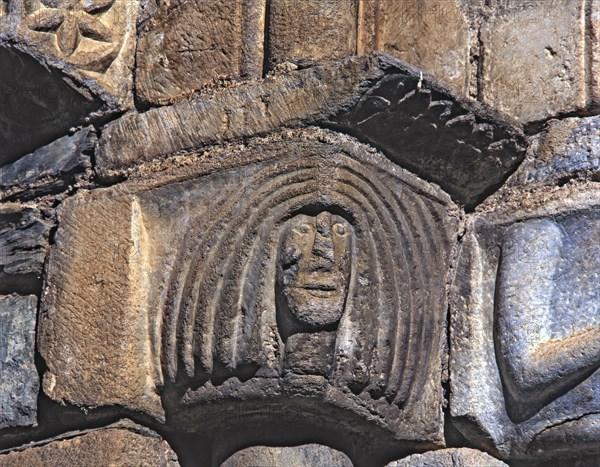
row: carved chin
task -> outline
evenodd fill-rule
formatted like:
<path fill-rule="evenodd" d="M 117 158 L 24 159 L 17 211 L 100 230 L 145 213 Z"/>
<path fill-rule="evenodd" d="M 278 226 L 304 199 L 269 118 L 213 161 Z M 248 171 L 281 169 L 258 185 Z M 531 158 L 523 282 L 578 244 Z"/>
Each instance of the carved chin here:
<path fill-rule="evenodd" d="M 284 293 L 289 311 L 292 316 L 298 323 L 306 326 L 312 330 L 316 330 L 336 324 L 340 320 L 344 310 L 345 298 L 345 291 L 296 288 L 287 288 Z"/>

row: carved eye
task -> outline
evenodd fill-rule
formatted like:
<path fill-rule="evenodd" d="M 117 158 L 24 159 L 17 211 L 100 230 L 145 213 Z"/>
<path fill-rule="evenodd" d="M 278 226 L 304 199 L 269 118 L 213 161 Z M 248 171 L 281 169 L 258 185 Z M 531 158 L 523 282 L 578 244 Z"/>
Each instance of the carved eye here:
<path fill-rule="evenodd" d="M 303 223 L 296 229 L 299 233 L 304 234 L 308 234 L 312 232 L 312 228 L 309 224 L 305 223 Z"/>
<path fill-rule="evenodd" d="M 333 229 L 334 233 L 338 235 L 343 236 L 347 235 L 348 231 L 348 230 L 345 225 L 344 225 L 340 223 L 336 223 L 333 227 Z"/>

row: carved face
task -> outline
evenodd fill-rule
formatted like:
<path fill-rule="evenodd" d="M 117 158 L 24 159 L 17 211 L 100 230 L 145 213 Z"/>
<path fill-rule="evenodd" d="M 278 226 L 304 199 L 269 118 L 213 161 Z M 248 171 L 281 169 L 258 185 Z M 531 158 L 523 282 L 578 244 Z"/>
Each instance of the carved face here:
<path fill-rule="evenodd" d="M 322 212 L 318 216 L 298 215 L 285 224 L 281 241 L 276 278 L 278 305 L 287 317 L 295 331 L 314 331 L 326 328 L 336 324 L 343 314 L 349 283 L 351 267 L 353 228 L 345 219 L 327 212 Z"/>

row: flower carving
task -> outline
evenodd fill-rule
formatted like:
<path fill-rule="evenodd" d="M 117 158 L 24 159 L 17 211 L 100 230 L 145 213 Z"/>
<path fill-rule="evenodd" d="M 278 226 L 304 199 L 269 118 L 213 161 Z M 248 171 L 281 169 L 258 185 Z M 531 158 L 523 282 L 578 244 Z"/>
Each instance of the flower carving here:
<path fill-rule="evenodd" d="M 35 31 L 48 32 L 56 34 L 58 47 L 65 56 L 70 56 L 74 53 L 83 37 L 106 43 L 111 43 L 111 30 L 96 15 L 110 9 L 115 0 L 40 0 L 45 7 L 35 12 L 28 17 L 29 28 Z"/>

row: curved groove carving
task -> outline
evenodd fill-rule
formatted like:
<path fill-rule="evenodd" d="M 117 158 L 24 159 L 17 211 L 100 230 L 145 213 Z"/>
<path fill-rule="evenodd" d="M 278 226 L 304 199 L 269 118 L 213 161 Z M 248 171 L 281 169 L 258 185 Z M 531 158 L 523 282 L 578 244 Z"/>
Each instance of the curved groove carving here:
<path fill-rule="evenodd" d="M 312 143 L 314 149 L 300 157 L 283 157 L 259 168 L 239 186 L 222 191 L 191 224 L 179 248 L 169 285 L 163 339 L 163 369 L 170 382 L 196 388 L 210 381 L 216 385 L 234 376 L 242 380 L 255 376 L 280 376 L 287 364 L 288 350 L 296 334 L 323 334 L 318 343 L 333 339 L 331 359 L 316 373 L 324 374 L 334 386 L 349 389 L 356 394 L 368 392 L 373 399 L 384 398 L 400 407 L 417 398 L 431 375 L 431 355 L 438 355 L 440 327 L 445 311 L 445 271 L 439 271 L 440 257 L 446 259 L 451 245 L 444 227 L 448 209 L 443 201 L 407 183 L 407 174 L 381 159 L 365 157 L 358 161 L 349 153 L 321 154 L 319 146 L 332 150 L 323 144 Z M 292 255 L 304 250 L 304 266 L 281 265 L 290 230 L 309 235 L 291 247 Z M 284 273 L 313 279 L 298 279 L 301 290 L 283 291 Z M 282 308 L 287 307 L 296 323 L 287 332 L 282 324 Z M 350 243 L 336 244 L 334 228 L 352 237 Z M 333 265 L 337 261 L 350 261 L 349 272 L 340 272 L 347 266 Z M 316 253 L 320 257 L 308 258 L 317 248 L 326 249 Z M 290 306 L 290 292 L 297 298 Z M 320 316 L 305 317 L 310 312 Z M 336 309 L 342 301 L 342 312 Z"/>

